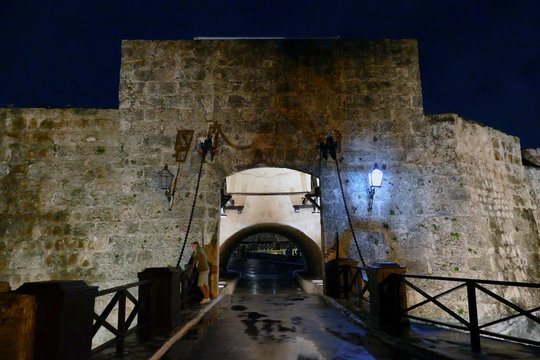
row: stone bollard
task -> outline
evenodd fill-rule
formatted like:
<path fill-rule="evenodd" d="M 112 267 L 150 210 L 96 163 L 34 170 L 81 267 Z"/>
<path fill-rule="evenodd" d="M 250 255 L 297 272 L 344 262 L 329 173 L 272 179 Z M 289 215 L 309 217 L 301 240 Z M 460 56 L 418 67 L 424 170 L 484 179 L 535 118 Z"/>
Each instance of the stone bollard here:
<path fill-rule="evenodd" d="M 396 278 L 392 278 L 382 284 L 389 275 L 394 273 L 398 274 L 406 272 L 406 268 L 392 262 L 377 262 L 367 267 L 367 271 L 369 284 L 368 285 L 370 296 L 370 314 L 378 323 L 380 327 L 388 331 L 399 331 L 409 324 L 409 320 L 403 317 L 403 310 L 407 308 L 405 285 Z"/>
<path fill-rule="evenodd" d="M 35 301 L 34 296 L 10 293 L 10 288 L 8 283 L 4 282 L 0 282 L 0 359 L 12 359 L 29 360 L 33 358 L 34 327 L 35 319 Z"/>
<path fill-rule="evenodd" d="M 90 359 L 92 336 L 92 327 L 95 299 L 97 292 L 97 287 L 88 286 L 84 281 L 45 281 L 41 282 L 26 283 L 17 289 L 15 293 L 33 295 L 36 303 L 35 324 L 35 338 L 33 352 L 35 360 L 44 359 Z"/>
<path fill-rule="evenodd" d="M 138 313 L 138 323 L 149 323 L 148 330 L 150 334 L 156 334 L 170 330 L 180 323 L 181 319 L 180 313 L 181 305 L 181 296 L 180 292 L 181 284 L 181 275 L 184 270 L 172 268 L 149 268 L 138 274 L 139 280 L 153 280 L 152 284 L 147 284 L 139 286 L 139 299 L 143 299 L 147 295 L 149 300 L 146 304 L 146 310 Z"/>

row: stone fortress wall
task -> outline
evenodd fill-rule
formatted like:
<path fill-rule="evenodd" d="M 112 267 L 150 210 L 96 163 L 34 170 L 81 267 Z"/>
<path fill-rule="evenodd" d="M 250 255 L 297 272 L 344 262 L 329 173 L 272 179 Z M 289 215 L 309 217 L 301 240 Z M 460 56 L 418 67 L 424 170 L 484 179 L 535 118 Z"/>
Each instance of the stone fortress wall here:
<path fill-rule="evenodd" d="M 291 168 L 320 176 L 322 186 L 324 259 L 334 259 L 336 233 L 348 257 L 358 258 L 344 212 L 334 163 L 319 160 L 315 146 L 318 134 L 341 133 L 340 168 L 355 230 L 366 261 L 397 261 L 412 273 L 536 282 L 540 279 L 540 169 L 522 165 L 519 139 L 451 114 L 426 116 L 423 112 L 416 40 L 386 40 L 365 42 L 336 40 L 268 41 L 127 41 L 123 42 L 120 88 L 120 109 L 0 109 L 0 281 L 9 281 L 14 289 L 24 282 L 52 279 L 81 279 L 105 287 L 134 280 L 137 272 L 147 267 L 175 265 L 189 216 L 199 164 L 197 152 L 192 150 L 180 169 L 174 208 L 169 212 L 165 196 L 159 188 L 156 174 L 166 162 L 175 174 L 174 145 L 177 129 L 193 129 L 196 137 L 203 135 L 214 121 L 219 123 L 230 142 L 222 141 L 219 156 L 204 166 L 198 201 L 189 239 L 203 241 L 212 262 L 217 265 L 217 237 L 219 225 L 219 188 L 225 177 L 239 171 L 262 166 Z M 376 192 L 373 210 L 367 211 L 367 174 L 375 163 L 386 166 L 383 187 Z M 187 247 L 182 264 L 186 262 L 191 252 Z M 532 302 L 533 296 L 517 294 Z M 241 151 L 236 145 L 249 146 Z"/>

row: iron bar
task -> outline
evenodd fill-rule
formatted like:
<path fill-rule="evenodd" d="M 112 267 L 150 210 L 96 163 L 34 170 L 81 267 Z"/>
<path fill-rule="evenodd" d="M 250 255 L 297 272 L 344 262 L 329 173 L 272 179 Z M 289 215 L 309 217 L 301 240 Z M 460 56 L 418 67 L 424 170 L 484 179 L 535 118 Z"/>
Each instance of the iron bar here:
<path fill-rule="evenodd" d="M 127 289 L 122 289 L 124 290 L 119 291 L 120 295 L 118 303 L 118 318 L 117 323 L 118 331 L 121 336 L 117 339 L 116 346 L 116 354 L 122 356 L 123 356 L 124 352 L 124 345 L 125 343 L 124 338 L 126 330 L 126 324 L 125 320 L 126 310 L 126 295 Z"/>
<path fill-rule="evenodd" d="M 465 283 L 457 286 L 448 290 L 433 297 L 435 299 L 439 298 L 461 288 L 466 286 L 466 284 Z M 411 311 L 425 304 L 430 302 L 429 300 L 425 300 L 421 302 L 414 305 L 410 307 L 403 311 Z"/>
<path fill-rule="evenodd" d="M 539 324 L 540 324 L 540 318 L 537 317 L 527 312 L 520 307 L 507 300 L 500 296 L 481 286 L 477 286 L 477 288 L 487 294 L 494 298 L 500 302 L 519 312 L 521 316 L 522 315 L 525 316 L 530 319 Z"/>
<path fill-rule="evenodd" d="M 448 323 L 443 322 L 431 319 L 424 318 L 413 315 L 408 314 L 404 314 L 404 318 L 405 317 L 415 320 L 434 324 L 446 327 L 462 330 L 468 331 L 469 330 L 467 327 Z"/>
<path fill-rule="evenodd" d="M 400 280 L 419 293 L 428 299 L 444 311 L 469 328 L 470 324 L 450 309 L 416 286 L 413 284 L 404 279 L 400 279 Z M 392 278 L 392 276 L 396 274 L 392 274 L 386 278 L 383 282 L 384 282 L 388 279 Z"/>
<path fill-rule="evenodd" d="M 536 346 L 540 346 L 540 342 L 538 341 L 528 339 L 513 337 L 508 335 L 500 334 L 495 333 L 483 330 L 479 330 L 481 334 L 503 339 L 532 345 Z"/>
<path fill-rule="evenodd" d="M 147 284 L 152 283 L 152 280 L 142 280 L 144 281 L 140 281 L 119 286 L 111 288 L 104 290 L 98 291 L 96 297 L 102 296 L 105 295 L 116 292 L 120 290 L 128 289 L 129 288 Z"/>
<path fill-rule="evenodd" d="M 466 278 L 443 277 L 439 276 L 423 275 L 405 273 L 403 274 L 397 274 L 397 276 L 405 278 L 429 279 L 436 280 L 441 280 L 459 282 L 466 282 L 472 280 L 477 284 L 498 285 L 515 286 L 519 287 L 536 288 L 540 288 L 540 284 L 533 283 L 515 282 L 504 281 L 488 280 L 482 280 Z"/>
<path fill-rule="evenodd" d="M 278 196 L 299 195 L 304 195 L 309 194 L 309 191 L 299 191 L 297 192 L 267 192 L 263 193 L 249 192 L 231 192 L 227 193 L 230 195 L 243 196 Z"/>
<path fill-rule="evenodd" d="M 467 281 L 466 286 L 467 284 L 468 311 L 469 309 L 469 326 L 471 346 L 474 351 L 480 351 L 481 348 L 480 343 L 480 335 L 478 323 L 478 317 L 476 297 L 476 289 L 474 281 Z"/>
<path fill-rule="evenodd" d="M 484 324 L 480 325 L 480 329 L 487 327 L 512 319 L 524 315 L 520 313 L 517 313 L 504 318 L 500 319 Z M 538 311 L 540 311 L 540 306 L 530 310 L 525 311 L 527 312 L 525 313 L 532 313 Z"/>

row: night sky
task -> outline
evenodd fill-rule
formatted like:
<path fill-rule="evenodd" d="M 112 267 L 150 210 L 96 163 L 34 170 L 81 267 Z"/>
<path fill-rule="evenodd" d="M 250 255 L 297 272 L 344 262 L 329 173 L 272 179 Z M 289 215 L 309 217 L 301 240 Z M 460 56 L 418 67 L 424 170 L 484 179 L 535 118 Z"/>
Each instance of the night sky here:
<path fill-rule="evenodd" d="M 345 39 L 418 38 L 425 114 L 451 112 L 521 138 L 522 148 L 540 148 L 540 0 L 471 0 L 467 1 L 451 0 L 296 1 L 292 0 L 248 1 L 195 0 L 191 1 L 88 1 L 0 0 L 0 106 L 31 107 L 48 107 L 117 108 L 121 47 L 121 39 L 191 39 L 196 36 L 273 37 L 306 38 L 339 36 Z"/>

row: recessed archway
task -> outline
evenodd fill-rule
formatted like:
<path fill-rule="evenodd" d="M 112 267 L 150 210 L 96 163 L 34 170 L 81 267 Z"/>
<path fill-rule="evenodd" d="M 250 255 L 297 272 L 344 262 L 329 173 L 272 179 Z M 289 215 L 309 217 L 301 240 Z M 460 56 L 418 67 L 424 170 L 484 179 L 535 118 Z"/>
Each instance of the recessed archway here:
<path fill-rule="evenodd" d="M 322 264 L 323 260 L 321 250 L 314 240 L 309 237 L 301 231 L 290 226 L 273 223 L 261 223 L 242 229 L 226 239 L 220 247 L 219 256 L 220 272 L 225 273 L 227 263 L 231 255 L 238 244 L 247 237 L 261 233 L 273 233 L 281 235 L 285 237 L 298 246 L 302 253 L 305 260 L 306 272 L 313 276 L 320 277 L 322 274 Z"/>

